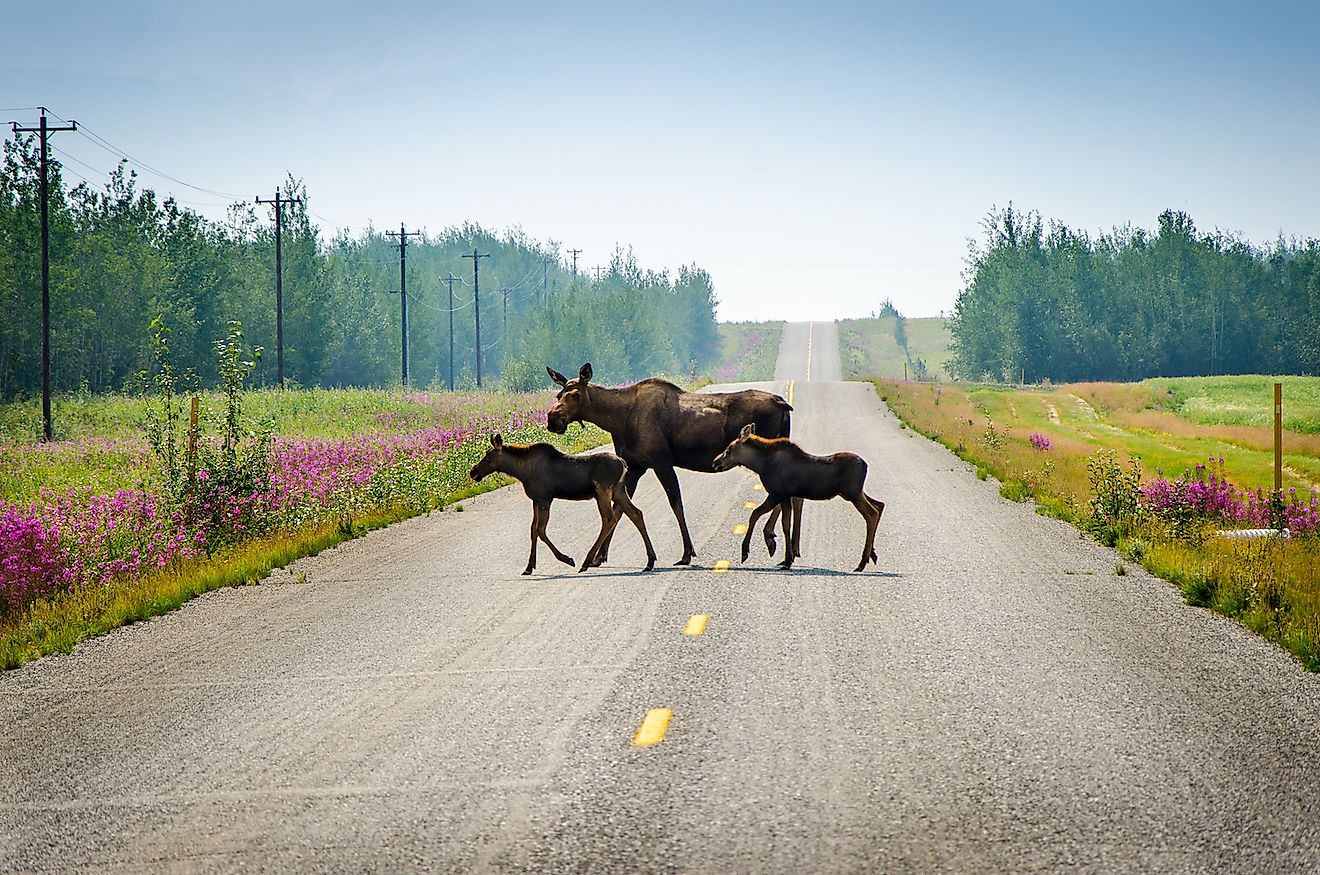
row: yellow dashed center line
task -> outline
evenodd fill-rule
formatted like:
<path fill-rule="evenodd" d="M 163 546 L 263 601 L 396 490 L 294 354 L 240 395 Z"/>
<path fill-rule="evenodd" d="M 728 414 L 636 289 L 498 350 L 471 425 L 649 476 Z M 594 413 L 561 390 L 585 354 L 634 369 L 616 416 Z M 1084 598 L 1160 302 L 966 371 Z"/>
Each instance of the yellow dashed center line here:
<path fill-rule="evenodd" d="M 757 491 L 765 491 L 763 486 L 759 481 L 753 485 L 753 489 Z"/>
<path fill-rule="evenodd" d="M 711 569 L 713 573 L 728 573 L 730 566 L 730 560 L 725 559 L 715 560 Z"/>
<path fill-rule="evenodd" d="M 811 368 L 812 352 L 814 328 L 814 322 L 809 323 L 808 344 L 806 368 L 806 378 L 809 382 L 811 378 Z"/>
<path fill-rule="evenodd" d="M 796 381 L 790 380 L 788 384 L 787 397 L 787 401 L 791 407 L 793 403 L 795 382 Z"/>
<path fill-rule="evenodd" d="M 694 637 L 702 635 L 706 628 L 709 619 L 709 615 L 701 614 L 695 614 L 688 619 L 683 632 L 684 636 Z"/>
<path fill-rule="evenodd" d="M 732 533 L 736 535 L 742 535 L 746 533 L 748 528 L 747 524 L 740 523 L 732 526 Z"/>
<path fill-rule="evenodd" d="M 647 713 L 634 737 L 633 742 L 634 747 L 648 748 L 659 744 L 663 739 L 673 715 L 672 710 L 665 708 L 654 708 Z"/>
<path fill-rule="evenodd" d="M 759 506 L 757 502 L 748 501 L 744 503 L 744 509 L 754 509 Z"/>

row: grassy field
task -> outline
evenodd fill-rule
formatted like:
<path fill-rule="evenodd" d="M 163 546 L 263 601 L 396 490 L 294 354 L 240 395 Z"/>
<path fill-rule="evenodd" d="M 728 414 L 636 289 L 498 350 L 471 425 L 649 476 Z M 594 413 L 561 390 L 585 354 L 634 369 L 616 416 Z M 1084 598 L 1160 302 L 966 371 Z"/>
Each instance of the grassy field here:
<path fill-rule="evenodd" d="M 783 322 L 737 322 L 719 324 L 721 342 L 719 358 L 709 374 L 714 383 L 728 383 L 766 381 L 773 380 L 783 328 Z"/>
<path fill-rule="evenodd" d="M 945 367 L 950 355 L 949 347 L 951 340 L 946 319 L 940 317 L 904 319 L 908 343 L 906 352 L 898 343 L 895 333 L 897 319 L 891 315 L 877 318 L 843 320 L 839 322 L 840 351 L 845 380 L 875 377 L 885 379 L 904 379 L 906 366 L 908 377 L 916 378 L 912 364 L 919 359 L 925 362 L 929 376 L 945 382 L 949 379 Z"/>
<path fill-rule="evenodd" d="M 53 413 L 66 440 L 36 443 L 35 404 L 4 405 L 0 414 L 0 668 L 11 668 L 50 652 L 67 651 L 93 635 L 167 611 L 214 587 L 256 582 L 277 567 L 379 526 L 437 509 L 509 482 L 500 476 L 473 485 L 466 472 L 487 447 L 487 433 L 499 430 L 513 441 L 547 440 L 570 452 L 604 443 L 608 435 L 592 426 L 555 437 L 544 429 L 544 413 L 554 397 L 550 392 L 462 394 L 366 390 L 258 391 L 243 396 L 246 413 L 277 422 L 267 467 L 255 483 L 227 475 L 225 466 L 197 465 L 182 493 L 171 482 L 144 436 L 148 408 L 142 399 L 119 397 L 58 399 Z M 205 395 L 203 422 L 222 413 L 222 398 Z M 222 463 L 224 456 L 215 451 L 200 458 Z M 201 441 L 217 432 L 202 428 Z"/>
<path fill-rule="evenodd" d="M 1081 384 L 1021 390 L 993 386 L 937 385 L 876 381 L 878 391 L 907 425 L 942 443 L 1001 482 L 1001 493 L 1014 500 L 1034 499 L 1044 513 L 1076 522 L 1154 573 L 1178 584 L 1190 602 L 1216 609 L 1290 649 L 1312 670 L 1320 670 L 1320 537 L 1312 533 L 1286 540 L 1235 541 L 1216 536 L 1216 530 L 1264 524 L 1206 512 L 1204 495 L 1212 493 L 1238 509 L 1250 505 L 1250 492 L 1273 484 L 1272 397 L 1273 378 L 1263 376 L 1151 380 L 1135 384 Z M 1320 378 L 1285 377 L 1284 492 L 1303 532 L 1320 504 L 1313 491 L 1320 482 L 1320 439 L 1313 426 L 1320 414 Z M 1150 501 L 1160 483 L 1182 501 L 1170 513 Z M 1102 511 L 1097 499 L 1127 495 L 1123 513 Z"/>

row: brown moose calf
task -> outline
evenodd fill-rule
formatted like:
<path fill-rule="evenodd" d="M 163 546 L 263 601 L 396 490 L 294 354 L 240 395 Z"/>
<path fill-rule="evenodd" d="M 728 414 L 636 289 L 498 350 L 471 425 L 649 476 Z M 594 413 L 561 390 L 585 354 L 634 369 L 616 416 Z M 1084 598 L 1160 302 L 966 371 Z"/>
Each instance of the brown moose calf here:
<path fill-rule="evenodd" d="M 538 537 L 548 546 L 559 561 L 572 566 L 575 560 L 561 552 L 545 534 L 553 499 L 579 500 L 596 499 L 601 518 L 601 531 L 578 570 L 599 564 L 597 558 L 601 545 L 612 533 L 622 515 L 626 514 L 639 531 L 646 548 L 648 560 L 646 571 L 653 568 L 656 556 L 640 510 L 632 502 L 623 484 L 625 463 L 609 452 L 568 456 L 546 442 L 528 445 L 504 444 L 499 433 L 491 435 L 491 448 L 470 471 L 471 480 L 478 481 L 494 472 L 504 473 L 520 481 L 526 494 L 533 502 L 530 555 L 523 575 L 530 575 L 535 568 Z"/>
<path fill-rule="evenodd" d="M 792 533 L 789 529 L 789 505 L 793 499 L 827 500 L 839 495 L 853 503 L 866 521 L 867 530 L 861 560 L 854 571 L 863 571 L 868 560 L 875 562 L 874 536 L 885 505 L 863 492 L 868 464 L 859 456 L 850 452 L 839 452 L 826 456 L 816 456 L 808 453 L 786 438 L 762 438 L 755 434 L 754 426 L 746 425 L 740 434 L 713 462 L 714 470 L 725 471 L 740 465 L 757 473 L 767 493 L 767 499 L 751 513 L 742 546 L 742 562 L 748 557 L 751 536 L 757 521 L 763 514 L 775 507 L 781 508 L 786 542 L 785 557 L 779 566 L 790 569 L 799 551 L 801 521 L 800 510 L 796 513 Z"/>

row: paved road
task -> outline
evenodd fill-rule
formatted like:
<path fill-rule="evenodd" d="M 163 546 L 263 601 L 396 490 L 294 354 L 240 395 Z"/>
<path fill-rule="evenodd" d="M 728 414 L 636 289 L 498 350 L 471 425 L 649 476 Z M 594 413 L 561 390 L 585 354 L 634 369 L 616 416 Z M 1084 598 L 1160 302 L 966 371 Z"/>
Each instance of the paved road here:
<path fill-rule="evenodd" d="M 747 566 L 715 573 L 715 560 L 736 559 L 733 529 L 759 495 L 746 472 L 683 477 L 698 565 L 643 574 L 639 538 L 622 528 L 608 570 L 579 575 L 551 564 L 522 579 L 529 503 L 510 488 L 374 534 L 300 564 L 262 585 L 213 593 L 176 612 L 0 677 L 0 869 L 48 871 L 748 871 L 1163 871 L 1316 872 L 1320 860 L 1320 679 L 1231 622 L 1185 606 L 1170 587 L 1139 572 L 1115 577 L 1116 557 L 1062 524 L 1005 501 L 943 449 L 901 429 L 867 386 L 806 379 L 806 337 L 816 355 L 829 324 L 786 330 L 777 390 L 794 393 L 796 437 L 815 452 L 851 447 L 872 462 L 868 491 L 886 500 L 878 571 L 850 574 L 863 532 L 861 517 L 841 500 L 807 508 L 800 566 L 782 574 L 759 549 Z M 638 492 L 663 563 L 682 553 L 676 531 L 653 477 Z M 594 525 L 589 507 L 557 504 L 550 532 L 574 554 L 589 544 Z M 644 714 L 656 707 L 674 712 L 663 742 L 645 750 L 630 745 Z M 700 638 L 681 634 L 691 614 L 711 617 Z"/>

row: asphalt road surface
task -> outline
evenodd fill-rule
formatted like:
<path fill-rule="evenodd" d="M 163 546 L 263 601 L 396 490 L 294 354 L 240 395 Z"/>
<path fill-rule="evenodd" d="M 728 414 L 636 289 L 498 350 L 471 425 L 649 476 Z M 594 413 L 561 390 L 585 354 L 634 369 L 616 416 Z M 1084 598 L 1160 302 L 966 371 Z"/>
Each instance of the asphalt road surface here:
<path fill-rule="evenodd" d="M 870 461 L 868 492 L 888 502 L 878 538 L 879 566 L 853 574 L 864 531 L 860 515 L 842 500 L 808 505 L 798 567 L 779 572 L 758 541 L 746 566 L 737 562 L 735 527 L 761 495 L 748 471 L 682 477 L 688 517 L 699 555 L 692 568 L 667 566 L 682 553 L 674 521 L 651 475 L 638 492 L 662 565 L 645 575 L 639 537 L 623 522 L 606 569 L 576 574 L 542 551 L 537 574 L 523 578 L 530 503 L 512 488 L 350 542 L 254 586 L 211 593 L 174 612 L 0 677 L 0 869 L 7 871 L 454 871 L 1316 872 L 1320 867 L 1320 678 L 1232 622 L 1184 605 L 1172 587 L 1139 571 L 1117 577 L 1115 554 L 999 495 L 943 449 L 901 428 L 867 385 L 838 383 L 833 324 L 788 325 L 774 389 L 793 396 L 795 438 L 815 453 L 850 448 Z M 597 522 L 589 505 L 556 503 L 549 532 L 576 559 L 590 543 Z M 662 741 L 636 748 L 633 737 L 653 708 L 673 712 Z M 692 615 L 709 616 L 703 635 L 683 634 Z"/>

